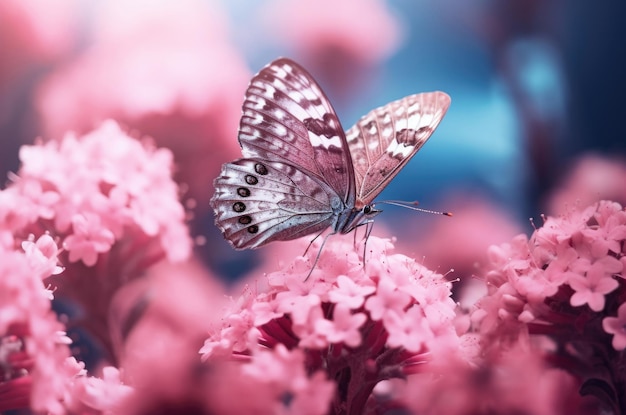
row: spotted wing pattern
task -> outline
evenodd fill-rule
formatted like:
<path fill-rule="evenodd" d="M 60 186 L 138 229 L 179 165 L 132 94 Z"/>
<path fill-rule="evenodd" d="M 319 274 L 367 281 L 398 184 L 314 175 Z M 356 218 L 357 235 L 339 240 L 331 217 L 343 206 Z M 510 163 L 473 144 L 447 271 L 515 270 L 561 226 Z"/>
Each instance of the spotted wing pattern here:
<path fill-rule="evenodd" d="M 216 214 L 216 222 L 226 238 L 236 249 L 255 248 L 275 240 L 290 240 L 325 229 L 331 225 L 334 215 L 331 205 L 340 201 L 332 189 L 293 165 L 256 159 L 241 159 L 231 163 L 224 164 L 221 174 L 215 181 L 216 192 L 211 202 Z"/>
<path fill-rule="evenodd" d="M 378 195 L 425 143 L 431 135 L 445 114 L 450 104 L 450 97 L 441 91 L 412 95 L 373 110 L 358 121 L 346 134 L 354 170 L 356 193 L 355 208 L 360 208 L 370 203 Z"/>

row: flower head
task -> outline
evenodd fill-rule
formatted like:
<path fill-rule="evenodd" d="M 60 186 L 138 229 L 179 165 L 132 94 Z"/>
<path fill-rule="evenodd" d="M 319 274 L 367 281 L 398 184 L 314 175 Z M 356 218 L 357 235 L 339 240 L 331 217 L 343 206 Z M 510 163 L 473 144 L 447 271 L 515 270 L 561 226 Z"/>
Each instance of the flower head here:
<path fill-rule="evenodd" d="M 368 398 L 376 384 L 385 379 L 404 376 L 415 370 L 417 364 L 428 361 L 426 354 L 436 355 L 440 350 L 452 350 L 459 342 L 452 324 L 455 306 L 450 297 L 450 285 L 442 276 L 425 268 L 406 256 L 392 253 L 393 247 L 390 241 L 372 237 L 367 240 L 367 264 L 363 265 L 361 253 L 364 245 L 353 247 L 351 236 L 329 238 L 314 266 L 315 248 L 310 257 L 299 258 L 282 270 L 268 275 L 269 291 L 255 296 L 245 295 L 206 342 L 201 352 L 208 363 L 218 361 L 229 354 L 258 368 L 257 360 L 289 349 L 301 357 L 298 366 L 311 376 L 302 379 L 306 385 L 316 377 L 334 379 L 337 390 L 349 391 L 348 395 L 334 394 L 332 405 L 345 405 L 363 409 L 373 404 Z M 277 382 L 289 382 L 288 370 L 277 374 Z M 270 375 L 267 369 L 262 371 L 266 378 Z"/>

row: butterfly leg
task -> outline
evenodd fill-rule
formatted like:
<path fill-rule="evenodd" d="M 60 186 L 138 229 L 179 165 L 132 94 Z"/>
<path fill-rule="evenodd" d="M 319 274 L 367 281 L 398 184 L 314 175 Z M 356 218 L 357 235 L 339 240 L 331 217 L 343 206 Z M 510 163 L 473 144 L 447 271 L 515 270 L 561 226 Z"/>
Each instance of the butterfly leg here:
<path fill-rule="evenodd" d="M 365 259 L 366 255 L 366 251 L 367 241 L 373 229 L 374 221 L 370 220 L 356 226 L 354 230 L 354 245 L 356 248 L 357 229 L 362 226 L 366 226 L 365 231 L 363 246 L 363 254 L 362 258 L 363 264 L 363 269 L 365 272 L 366 263 Z"/>
<path fill-rule="evenodd" d="M 305 251 L 303 254 L 303 256 L 306 256 L 309 250 L 312 245 L 317 239 L 317 238 L 323 234 L 325 230 L 323 230 L 315 236 L 310 242 Z"/>
<path fill-rule="evenodd" d="M 325 236 L 319 249 L 312 266 L 304 281 L 306 282 L 311 275 L 317 264 L 321 255 L 323 249 L 329 237 L 336 234 L 337 232 L 335 231 Z M 322 234 L 323 232 L 319 234 L 318 234 L 308 247 L 310 247 L 314 240 Z M 308 250 L 310 248 L 307 248 L 307 252 Z"/>

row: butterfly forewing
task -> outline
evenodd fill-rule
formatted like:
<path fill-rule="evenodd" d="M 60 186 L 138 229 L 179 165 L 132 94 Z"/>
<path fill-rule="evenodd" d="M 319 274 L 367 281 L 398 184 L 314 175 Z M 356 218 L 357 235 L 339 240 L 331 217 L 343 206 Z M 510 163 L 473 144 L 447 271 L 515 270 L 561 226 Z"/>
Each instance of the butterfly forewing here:
<path fill-rule="evenodd" d="M 286 59 L 278 59 L 262 69 L 251 81 L 246 93 L 239 133 L 239 140 L 245 157 L 277 161 L 294 165 L 325 183 L 333 189 L 345 204 L 354 201 L 355 194 L 351 166 L 352 162 L 343 130 L 334 110 L 319 86 L 307 72 L 293 61 Z"/>
<path fill-rule="evenodd" d="M 346 134 L 354 169 L 356 196 L 355 208 L 359 208 L 371 202 L 426 142 L 445 114 L 450 104 L 450 97 L 442 92 L 432 92 L 408 96 L 372 111 L 358 121 Z"/>

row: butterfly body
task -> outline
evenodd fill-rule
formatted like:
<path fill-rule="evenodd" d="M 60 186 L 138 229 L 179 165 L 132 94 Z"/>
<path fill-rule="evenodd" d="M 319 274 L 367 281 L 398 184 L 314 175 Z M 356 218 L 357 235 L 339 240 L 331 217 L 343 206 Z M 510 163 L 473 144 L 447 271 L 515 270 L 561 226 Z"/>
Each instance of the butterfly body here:
<path fill-rule="evenodd" d="M 283 58 L 271 63 L 254 76 L 246 92 L 239 132 L 239 139 L 244 158 L 223 165 L 221 174 L 215 181 L 216 192 L 211 201 L 216 214 L 216 223 L 228 241 L 237 249 L 255 248 L 277 240 L 291 240 L 331 228 L 333 233 L 347 233 L 359 226 L 370 222 L 380 211 L 373 208 L 372 201 L 427 140 L 447 110 L 450 100 L 446 94 L 439 92 L 411 95 L 370 112 L 345 133 L 329 101 L 312 77 L 294 61 Z"/>

